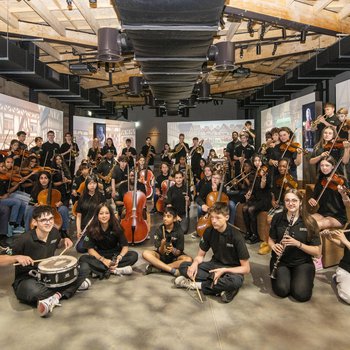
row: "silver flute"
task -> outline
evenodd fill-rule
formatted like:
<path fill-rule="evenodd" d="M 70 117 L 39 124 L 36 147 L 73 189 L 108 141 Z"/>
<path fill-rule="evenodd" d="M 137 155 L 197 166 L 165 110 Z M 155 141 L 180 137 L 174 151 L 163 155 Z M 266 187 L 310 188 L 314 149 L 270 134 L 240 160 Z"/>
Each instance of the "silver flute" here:
<path fill-rule="evenodd" d="M 269 278 L 276 279 L 276 277 L 278 266 L 285 250 L 286 248 L 285 244 L 281 253 L 277 258 L 274 264 L 272 271 Z M 285 237 L 289 236 L 290 229 L 293 224 L 294 218 L 295 218 L 295 214 L 293 213 L 291 217 L 290 221 L 284 233 L 281 242 Z"/>

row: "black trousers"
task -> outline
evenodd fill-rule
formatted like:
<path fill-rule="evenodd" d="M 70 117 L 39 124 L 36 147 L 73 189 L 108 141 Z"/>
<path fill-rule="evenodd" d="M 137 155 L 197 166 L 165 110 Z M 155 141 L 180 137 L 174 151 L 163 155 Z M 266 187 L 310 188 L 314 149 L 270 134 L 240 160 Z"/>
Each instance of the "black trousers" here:
<path fill-rule="evenodd" d="M 36 304 L 40 300 L 47 298 L 53 295 L 58 291 L 62 296 L 62 298 L 68 299 L 72 297 L 85 279 L 89 274 L 90 270 L 88 264 L 82 262 L 79 258 L 79 271 L 78 278 L 72 283 L 66 286 L 58 288 L 50 288 L 46 287 L 43 283 L 38 281 L 34 278 L 30 278 L 23 280 L 14 282 L 13 286 L 15 294 L 18 300 L 24 303 L 29 304 Z"/>
<path fill-rule="evenodd" d="M 189 217 L 186 217 L 186 214 L 182 214 L 184 215 L 180 215 L 181 220 L 180 222 L 180 226 L 182 230 L 185 233 L 183 234 L 187 234 L 189 229 Z"/>
<path fill-rule="evenodd" d="M 92 272 L 99 274 L 100 273 L 104 274 L 104 273 L 108 271 L 108 268 L 100 261 L 93 256 L 89 255 L 84 255 L 80 257 L 80 260 L 87 264 Z M 127 253 L 118 264 L 118 267 L 122 267 L 134 265 L 137 261 L 138 260 L 138 256 L 137 252 L 133 251 L 128 251 Z M 117 255 L 121 252 L 119 251 L 114 252 L 110 251 L 108 252 L 100 252 L 100 254 L 106 258 L 111 259 L 115 253 Z"/>
<path fill-rule="evenodd" d="M 262 211 L 266 210 L 266 204 L 261 201 L 250 201 L 246 203 L 244 203 L 242 208 L 243 214 L 243 218 L 248 232 L 252 234 L 254 234 L 258 236 L 257 221 L 257 215 Z"/>
<path fill-rule="evenodd" d="M 272 287 L 275 294 L 283 298 L 289 296 L 291 296 L 298 301 L 303 302 L 310 300 L 312 293 L 313 285 L 315 274 L 315 267 L 312 261 L 311 263 L 306 263 L 293 267 L 289 267 L 280 262 L 279 266 L 278 266 L 276 275 L 276 279 L 271 279 Z M 272 259 L 270 262 L 270 271 L 272 271 L 274 262 Z"/>
<path fill-rule="evenodd" d="M 196 277 L 196 281 L 202 282 L 202 290 L 204 294 L 211 295 L 215 295 L 219 294 L 223 291 L 231 291 L 239 289 L 242 285 L 244 280 L 243 275 L 239 274 L 235 274 L 227 273 L 221 276 L 218 281 L 217 284 L 212 286 L 213 282 L 211 275 L 209 271 L 217 268 L 228 267 L 220 263 L 212 260 L 210 261 L 201 263 L 198 267 L 198 272 Z M 179 270 L 182 275 L 188 278 L 187 271 L 188 267 L 193 263 L 185 262 L 180 265 Z"/>

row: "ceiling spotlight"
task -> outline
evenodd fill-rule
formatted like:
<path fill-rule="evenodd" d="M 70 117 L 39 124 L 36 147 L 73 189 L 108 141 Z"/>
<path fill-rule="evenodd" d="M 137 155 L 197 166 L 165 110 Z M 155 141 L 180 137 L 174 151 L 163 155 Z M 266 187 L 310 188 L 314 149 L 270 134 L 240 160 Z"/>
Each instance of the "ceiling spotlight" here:
<path fill-rule="evenodd" d="M 256 55 L 261 55 L 261 44 L 259 43 L 257 43 L 256 48 Z"/>
<path fill-rule="evenodd" d="M 306 30 L 302 30 L 300 34 L 300 43 L 302 43 L 302 44 L 306 42 L 307 31 Z"/>
<path fill-rule="evenodd" d="M 252 20 L 249 20 L 247 24 L 247 28 L 248 32 L 252 38 L 254 35 L 253 23 Z"/>
<path fill-rule="evenodd" d="M 66 0 L 67 5 L 67 9 L 71 11 L 72 9 L 73 11 L 72 0 Z"/>
<path fill-rule="evenodd" d="M 266 25 L 264 21 L 261 25 L 260 32 L 260 39 L 261 41 L 265 38 L 264 37 L 266 30 Z"/>
<path fill-rule="evenodd" d="M 91 8 L 97 8 L 97 0 L 89 0 L 89 4 Z"/>
<path fill-rule="evenodd" d="M 284 28 L 281 28 L 282 32 L 282 38 L 285 39 L 287 38 L 287 35 L 286 28 L 282 27 Z"/>
<path fill-rule="evenodd" d="M 240 58 L 243 59 L 244 51 L 243 47 L 241 47 L 240 50 Z"/>
<path fill-rule="evenodd" d="M 273 47 L 272 54 L 274 56 L 276 54 L 277 48 L 279 44 L 278 42 L 275 42 Z"/>

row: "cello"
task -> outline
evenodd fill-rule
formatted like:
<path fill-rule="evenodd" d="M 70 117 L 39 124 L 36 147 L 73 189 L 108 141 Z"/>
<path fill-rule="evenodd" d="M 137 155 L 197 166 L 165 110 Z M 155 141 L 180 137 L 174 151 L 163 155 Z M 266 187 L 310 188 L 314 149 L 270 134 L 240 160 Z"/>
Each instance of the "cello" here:
<path fill-rule="evenodd" d="M 221 183 L 219 189 L 219 191 L 213 191 L 208 194 L 206 198 L 206 204 L 209 208 L 213 206 L 216 202 L 223 202 L 227 204 L 229 203 L 229 199 L 227 195 L 224 193 L 222 193 L 223 189 L 224 183 L 223 179 L 221 179 Z M 209 213 L 206 213 L 204 216 L 200 217 L 197 223 L 196 229 L 198 236 L 202 237 L 204 233 L 207 228 L 212 226 L 212 225 Z"/>
<path fill-rule="evenodd" d="M 57 189 L 53 189 L 52 186 L 52 174 L 51 176 L 50 183 L 48 188 L 43 190 L 39 192 L 37 199 L 39 205 L 45 205 L 49 206 L 53 209 L 54 219 L 54 227 L 59 230 L 62 226 L 63 221 L 61 216 L 57 209 L 56 204 L 61 201 L 61 193 Z M 32 222 L 30 226 L 32 230 L 34 227 Z"/>
<path fill-rule="evenodd" d="M 145 194 L 141 191 L 137 190 L 137 171 L 135 171 L 135 178 L 134 187 L 133 191 L 128 191 L 124 196 L 123 200 L 126 210 L 125 217 L 121 221 L 121 225 L 124 230 L 124 233 L 128 243 L 134 244 L 143 242 L 148 236 L 148 226 L 146 221 L 143 217 L 143 208 L 145 207 L 147 198 Z"/>
<path fill-rule="evenodd" d="M 152 145 L 150 145 L 148 151 L 147 155 L 145 159 L 145 169 L 141 170 L 140 173 L 140 181 L 144 183 L 146 188 L 146 195 L 147 199 L 151 198 L 153 194 L 153 189 L 152 180 L 154 179 L 154 175 L 152 171 L 149 168 L 148 170 L 148 165 L 150 158 L 150 154 Z"/>
<path fill-rule="evenodd" d="M 174 185 L 175 182 L 169 179 L 165 180 L 161 183 L 161 192 L 162 194 L 158 199 L 156 203 L 156 208 L 158 212 L 163 213 L 165 208 L 165 204 L 164 202 L 167 197 L 167 193 L 170 187 Z"/>

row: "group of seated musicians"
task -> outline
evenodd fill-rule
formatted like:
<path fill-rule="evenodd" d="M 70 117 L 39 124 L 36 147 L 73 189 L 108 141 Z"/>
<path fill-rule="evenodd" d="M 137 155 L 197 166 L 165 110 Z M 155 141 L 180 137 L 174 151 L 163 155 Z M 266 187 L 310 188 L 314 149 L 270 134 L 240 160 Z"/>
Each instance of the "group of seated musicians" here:
<path fill-rule="evenodd" d="M 89 276 L 103 278 L 112 274 L 131 274 L 138 255 L 128 249 L 130 238 L 126 236 L 123 224 L 125 195 L 131 192 L 141 193 L 154 201 L 154 210 L 163 213 L 163 224 L 153 233 L 155 249 L 143 251 L 143 258 L 150 263 L 146 268 L 146 274 L 162 271 L 175 275 L 175 286 L 202 290 L 204 294 L 218 295 L 224 303 L 234 298 L 243 282 L 243 276 L 250 272 L 249 255 L 245 243 L 255 244 L 260 241 L 257 226 L 257 213 L 272 209 L 270 217 L 271 225 L 269 234 L 260 245 L 259 253 L 266 254 L 272 251 L 270 270 L 273 291 L 280 297 L 291 296 L 300 302 L 311 299 L 315 269 L 312 257 L 319 257 L 321 249 L 320 233 L 336 244 L 344 247 L 344 256 L 337 269 L 335 278 L 339 295 L 345 302 L 350 302 L 350 283 L 349 236 L 344 226 L 347 222 L 346 207 L 350 205 L 347 185 L 345 166 L 349 160 L 349 139 L 338 142 L 339 130 L 328 124 L 320 133 L 321 137 L 309 162 L 318 165 L 319 174 L 312 197 L 306 204 L 297 190 L 296 167 L 301 164 L 303 148 L 294 141 L 294 132 L 286 127 L 273 129 L 268 135 L 265 147 L 257 154 L 252 144 L 248 142 L 250 134 L 246 131 L 232 133 L 232 141 L 226 146 L 226 158 L 218 164 L 207 164 L 202 157 L 198 138 L 194 138 L 192 148 L 184 142 L 184 135 L 180 135 L 178 145 L 172 150 L 162 153 L 161 174 L 156 178 L 152 172 L 156 153 L 148 137 L 138 159 L 129 141 L 121 156 L 116 159 L 116 150 L 111 139 L 107 139 L 103 150 L 89 149 L 90 157 L 80 165 L 77 173 L 72 177 L 65 157 L 54 144 L 54 134 L 48 133 L 48 145 L 39 157 L 29 154 L 28 174 L 32 175 L 32 188 L 21 186 L 28 182 L 28 175 L 20 174 L 21 166 L 27 159 L 20 153 L 19 182 L 13 181 L 15 153 L 5 154 L 1 164 L 1 179 L 0 212 L 13 231 L 24 223 L 26 232 L 14 241 L 13 256 L 1 256 L 0 264 L 20 263 L 16 268 L 14 290 L 18 299 L 29 304 L 36 303 L 41 316 L 49 314 L 62 298 L 69 298 L 78 290 L 88 289 L 91 284 Z M 35 261 L 52 257 L 61 240 L 68 249 L 73 245 L 69 231 L 69 201 L 75 204 L 77 240 L 76 249 L 83 254 L 79 259 L 80 268 L 78 281 L 62 289 L 46 288 L 28 273 Z M 197 203 L 199 216 L 209 216 L 209 222 L 201 236 L 198 255 L 193 259 L 185 253 L 184 236 L 188 231 L 190 217 L 189 210 L 192 199 Z M 237 203 L 243 204 L 243 217 L 247 230 L 244 237 L 234 225 Z M 19 189 L 31 194 L 28 204 L 11 196 Z M 205 262 L 204 258 L 210 247 L 214 253 L 211 262 Z M 142 204 L 142 219 L 146 219 L 146 205 Z M 306 206 L 317 209 L 312 215 L 306 210 Z M 2 236 L 10 230 L 0 226 Z M 176 158 L 174 167 L 166 158 L 171 159 Z M 55 222 L 58 211 L 62 222 Z M 78 149 L 71 143 L 74 156 Z M 116 204 L 117 216 L 110 205 Z M 66 135 L 67 145 L 73 139 Z"/>

